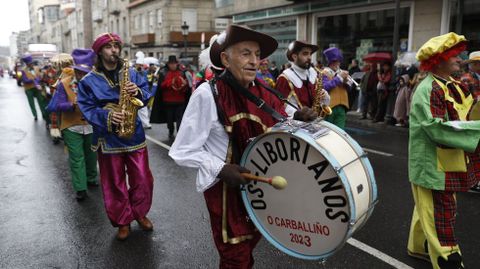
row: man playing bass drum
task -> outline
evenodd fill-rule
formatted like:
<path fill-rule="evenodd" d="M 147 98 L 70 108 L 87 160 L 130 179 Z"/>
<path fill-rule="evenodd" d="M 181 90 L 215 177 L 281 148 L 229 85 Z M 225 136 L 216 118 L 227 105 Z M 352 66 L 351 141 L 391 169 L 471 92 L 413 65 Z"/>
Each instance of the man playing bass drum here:
<path fill-rule="evenodd" d="M 242 26 L 230 25 L 224 33 L 220 34 L 211 47 L 210 54 L 212 64 L 226 69 L 217 80 L 201 84 L 193 93 L 186 109 L 181 127 L 169 153 L 176 163 L 182 166 L 197 168 L 198 172 L 196 181 L 197 191 L 203 192 L 210 215 L 211 227 L 215 244 L 220 256 L 220 268 L 252 268 L 254 263 L 252 253 L 261 236 L 247 216 L 246 210 L 241 200 L 239 185 L 247 183 L 240 173 L 249 171 L 239 166 L 240 158 L 250 139 L 264 133 L 276 123 L 286 117 L 284 105 L 276 95 L 265 89 L 255 78 L 261 59 L 265 58 L 275 51 L 278 45 L 275 39 L 267 35 Z M 294 114 L 295 119 L 308 120 L 316 119 L 317 115 L 310 109 L 305 108 Z"/>

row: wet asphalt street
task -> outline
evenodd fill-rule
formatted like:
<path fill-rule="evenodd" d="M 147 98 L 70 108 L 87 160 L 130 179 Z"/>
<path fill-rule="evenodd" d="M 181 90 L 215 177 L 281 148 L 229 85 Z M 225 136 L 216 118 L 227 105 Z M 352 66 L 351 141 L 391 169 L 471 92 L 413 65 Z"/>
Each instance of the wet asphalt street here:
<path fill-rule="evenodd" d="M 109 223 L 103 206 L 101 190 L 97 188 L 89 189 L 87 199 L 80 203 L 75 200 L 67 164 L 67 156 L 62 143 L 54 146 L 47 133 L 43 120 L 34 121 L 27 104 L 27 100 L 22 88 L 18 87 L 13 79 L 5 77 L 0 82 L 0 268 L 217 268 L 218 256 L 211 237 L 208 216 L 203 196 L 195 191 L 195 171 L 179 167 L 167 156 L 167 150 L 152 142 L 148 142 L 151 169 L 155 178 L 154 199 L 149 216 L 154 223 L 154 232 L 142 232 L 134 222 L 131 235 L 126 242 L 120 242 L 115 239 L 116 230 Z M 407 143 L 408 135 L 406 131 L 380 125 L 369 125 L 352 119 L 356 116 L 350 116 L 347 130 L 363 147 L 380 152 L 370 152 L 369 157 L 376 175 L 380 201 L 372 216 L 363 228 L 352 237 L 358 241 L 352 241 L 324 263 L 301 260 L 287 256 L 263 240 L 255 250 L 256 268 L 430 268 L 429 263 L 411 258 L 406 255 L 406 247 L 413 202 L 407 176 Z M 464 257 L 466 268 L 480 268 L 477 252 L 480 248 L 480 237 L 476 236 L 480 221 L 480 194 L 458 194 L 458 206 L 457 233 Z M 156 125 L 146 134 L 168 144 L 166 125 Z M 359 241 L 371 247 L 373 251 L 365 252 L 370 248 L 353 246 Z"/>

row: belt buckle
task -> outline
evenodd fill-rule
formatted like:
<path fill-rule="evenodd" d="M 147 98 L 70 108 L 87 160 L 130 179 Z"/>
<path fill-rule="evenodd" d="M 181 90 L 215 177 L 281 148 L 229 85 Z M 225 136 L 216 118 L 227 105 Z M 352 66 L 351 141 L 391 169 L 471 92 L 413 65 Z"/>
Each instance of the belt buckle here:
<path fill-rule="evenodd" d="M 258 105 L 257 106 L 258 108 L 262 108 L 265 104 L 265 101 L 263 100 L 259 100 L 262 102 Z"/>

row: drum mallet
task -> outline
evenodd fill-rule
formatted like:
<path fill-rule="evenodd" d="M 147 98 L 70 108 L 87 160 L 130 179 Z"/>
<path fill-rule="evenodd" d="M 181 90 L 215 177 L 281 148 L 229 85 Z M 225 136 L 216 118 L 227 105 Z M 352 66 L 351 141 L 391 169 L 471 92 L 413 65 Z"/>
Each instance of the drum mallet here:
<path fill-rule="evenodd" d="M 287 185 L 287 180 L 283 177 L 279 176 L 275 176 L 270 178 L 257 176 L 249 173 L 241 173 L 241 174 L 245 179 L 250 180 L 263 182 L 269 184 L 275 188 L 276 189 L 284 189 Z"/>

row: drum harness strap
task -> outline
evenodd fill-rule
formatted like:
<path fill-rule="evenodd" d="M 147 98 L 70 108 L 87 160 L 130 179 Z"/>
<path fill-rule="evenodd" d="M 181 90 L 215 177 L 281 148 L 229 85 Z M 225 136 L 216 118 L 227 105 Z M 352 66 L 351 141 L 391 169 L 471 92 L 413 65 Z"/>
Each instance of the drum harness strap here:
<path fill-rule="evenodd" d="M 220 79 L 224 79 L 231 87 L 232 89 L 248 99 L 249 101 L 253 103 L 259 108 L 265 112 L 269 114 L 274 118 L 280 122 L 284 122 L 287 118 L 279 113 L 271 107 L 265 103 L 265 101 L 252 93 L 247 89 L 240 85 L 228 70 L 227 70 L 219 76 Z M 255 80 L 255 83 L 264 88 L 273 94 L 279 99 L 283 102 L 287 102 L 289 103 L 283 95 L 277 91 Z M 210 85 L 215 98 L 215 100 L 218 96 L 214 87 L 215 81 L 211 79 Z M 219 106 L 216 100 L 217 107 L 217 112 L 218 110 Z"/>

